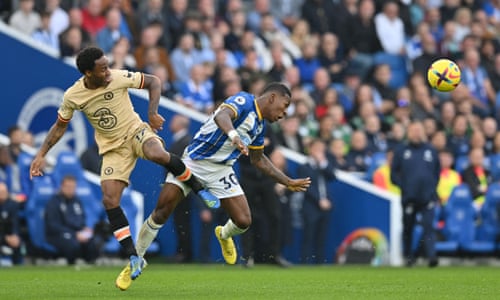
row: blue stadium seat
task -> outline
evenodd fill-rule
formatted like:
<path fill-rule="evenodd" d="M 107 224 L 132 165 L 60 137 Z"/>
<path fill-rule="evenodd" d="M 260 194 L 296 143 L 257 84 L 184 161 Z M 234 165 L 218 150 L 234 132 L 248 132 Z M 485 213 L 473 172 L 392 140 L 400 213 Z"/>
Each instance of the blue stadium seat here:
<path fill-rule="evenodd" d="M 381 64 L 385 64 L 389 65 L 392 74 L 391 78 L 389 82 L 390 87 L 397 89 L 403 86 L 407 83 L 409 73 L 408 71 L 406 58 L 401 55 L 396 55 L 380 52 L 374 55 L 374 64 L 377 65 Z"/>
<path fill-rule="evenodd" d="M 386 153 L 384 152 L 377 152 L 372 155 L 372 158 L 368 167 L 368 169 L 366 172 L 365 177 L 367 181 L 372 181 L 373 173 L 382 165 L 386 162 Z"/>
<path fill-rule="evenodd" d="M 473 254 L 487 254 L 492 253 L 495 249 L 495 245 L 493 242 L 481 241 L 477 241 L 476 236 L 475 219 L 476 213 L 472 204 L 473 200 L 469 189 L 465 184 L 461 184 L 454 189 L 445 208 L 445 215 L 446 223 L 443 232 L 449 241 L 454 241 L 459 243 L 460 250 L 466 253 Z"/>
<path fill-rule="evenodd" d="M 56 163 L 53 170 L 51 174 L 52 177 L 56 186 L 59 186 L 63 178 L 67 175 L 71 175 L 75 177 L 78 182 L 85 180 L 84 177 L 83 169 L 80 163 L 78 156 L 74 152 L 68 151 L 62 151 L 57 155 Z"/>
<path fill-rule="evenodd" d="M 492 178 L 493 181 L 497 181 L 500 180 L 500 154 L 489 155 L 490 166 L 490 170 Z"/>
<path fill-rule="evenodd" d="M 40 251 L 42 255 L 48 254 L 55 254 L 56 252 L 54 247 L 46 242 L 45 237 L 45 208 L 47 203 L 55 193 L 55 190 L 50 178 L 46 176 L 38 177 L 33 178 L 33 184 L 32 191 L 26 203 L 26 218 L 31 242 L 35 248 Z"/>
<path fill-rule="evenodd" d="M 31 193 L 32 185 L 32 181 L 30 178 L 30 167 L 33 157 L 33 156 L 25 152 L 21 152 L 18 157 L 17 162 L 17 163 L 19 170 L 19 175 L 21 187 L 21 191 L 24 195 L 28 195 Z"/>
<path fill-rule="evenodd" d="M 461 173 L 468 167 L 469 163 L 468 156 L 464 156 L 466 155 L 462 156 L 458 156 L 455 160 L 455 165 L 454 169 L 459 173 Z"/>
<path fill-rule="evenodd" d="M 477 229 L 477 239 L 481 241 L 485 241 L 496 242 L 498 236 L 500 232 L 500 219 L 498 215 L 498 210 L 500 203 L 500 183 L 496 182 L 489 185 L 485 198 L 485 202 L 482 207 L 480 211 L 480 218 L 481 222 Z"/>

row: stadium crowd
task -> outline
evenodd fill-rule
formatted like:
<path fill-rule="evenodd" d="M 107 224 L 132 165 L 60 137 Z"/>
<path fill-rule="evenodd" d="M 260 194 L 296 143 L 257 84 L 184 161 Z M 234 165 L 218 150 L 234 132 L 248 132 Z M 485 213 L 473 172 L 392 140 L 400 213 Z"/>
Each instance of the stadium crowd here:
<path fill-rule="evenodd" d="M 276 143 L 306 155 L 311 142 L 319 140 L 325 145 L 328 158 L 337 169 L 348 171 L 385 189 L 398 193 L 398 189 L 391 185 L 388 163 L 394 150 L 405 142 L 407 129 L 411 121 L 423 122 L 427 139 L 439 152 L 442 169 L 438 193 L 444 206 L 454 186 L 462 182 L 470 184 L 476 209 L 480 210 L 489 184 L 500 179 L 500 134 L 497 130 L 500 120 L 500 0 L 404 0 L 396 1 L 374 0 L 257 0 L 253 1 L 233 0 L 14 0 L 0 2 L 0 19 L 22 34 L 58 53 L 63 60 L 73 63 L 78 52 L 87 45 L 97 45 L 107 53 L 113 68 L 122 68 L 154 74 L 162 80 L 163 95 L 176 102 L 204 113 L 211 113 L 223 99 L 243 89 L 257 95 L 268 81 L 283 81 L 292 89 L 292 101 L 286 119 L 271 128 L 276 137 Z M 447 57 L 459 63 L 463 81 L 452 93 L 440 93 L 431 89 L 426 81 L 427 68 L 436 58 Z M 21 182 L 9 179 L 8 165 L 18 160 L 20 142 L 33 145 L 29 134 L 14 129 L 9 133 L 11 145 L 0 150 L 0 180 L 8 182 L 9 189 L 22 201 Z"/>

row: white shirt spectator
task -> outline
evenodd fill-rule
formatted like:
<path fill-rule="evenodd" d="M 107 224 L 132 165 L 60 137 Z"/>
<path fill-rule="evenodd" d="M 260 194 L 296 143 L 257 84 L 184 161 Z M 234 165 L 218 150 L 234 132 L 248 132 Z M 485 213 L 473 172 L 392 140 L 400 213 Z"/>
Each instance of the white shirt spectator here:
<path fill-rule="evenodd" d="M 375 24 L 377 35 L 380 41 L 385 52 L 392 54 L 401 54 L 402 51 L 405 45 L 405 40 L 404 25 L 401 19 L 397 16 L 393 18 L 389 18 L 383 11 L 375 16 Z"/>
<path fill-rule="evenodd" d="M 68 28 L 69 24 L 69 17 L 67 13 L 62 9 L 59 7 L 53 11 L 51 15 L 50 26 L 50 30 L 53 34 L 57 36 L 66 29 Z"/>
<path fill-rule="evenodd" d="M 9 21 L 9 25 L 13 28 L 22 32 L 30 36 L 41 24 L 41 19 L 38 13 L 32 11 L 28 13 L 21 10 L 17 10 L 11 17 Z"/>

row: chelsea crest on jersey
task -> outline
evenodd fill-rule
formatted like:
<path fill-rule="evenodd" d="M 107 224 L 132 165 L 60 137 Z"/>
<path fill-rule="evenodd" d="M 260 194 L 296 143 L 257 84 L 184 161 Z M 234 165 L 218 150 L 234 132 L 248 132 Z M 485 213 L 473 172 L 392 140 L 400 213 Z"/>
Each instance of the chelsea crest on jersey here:
<path fill-rule="evenodd" d="M 236 117 L 233 121 L 233 125 L 244 143 L 247 144 L 249 149 L 258 149 L 264 147 L 264 122 L 254 95 L 245 92 L 241 92 L 223 101 L 225 102 L 221 105 L 202 126 L 186 149 L 187 155 L 193 160 L 205 160 L 230 165 L 234 163 L 241 153 L 238 149 L 231 144 L 232 143 L 228 136 L 218 127 L 214 120 L 215 115 L 224 107 L 232 109 L 235 113 Z"/>

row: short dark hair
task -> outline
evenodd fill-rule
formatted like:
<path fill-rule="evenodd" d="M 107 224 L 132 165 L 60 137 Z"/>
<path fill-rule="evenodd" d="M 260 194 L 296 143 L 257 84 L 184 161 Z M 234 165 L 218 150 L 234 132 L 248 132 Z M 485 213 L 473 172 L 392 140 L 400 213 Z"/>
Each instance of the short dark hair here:
<path fill-rule="evenodd" d="M 269 92 L 276 92 L 283 96 L 286 96 L 291 97 L 291 92 L 290 90 L 285 84 L 277 82 L 274 82 L 270 83 L 263 89 L 262 94 L 265 94 Z"/>
<path fill-rule="evenodd" d="M 91 71 L 94 69 L 95 65 L 95 61 L 103 56 L 104 56 L 104 54 L 103 50 L 97 47 L 87 47 L 80 51 L 77 56 L 76 61 L 77 66 L 80 73 L 85 74 L 86 71 Z"/>

